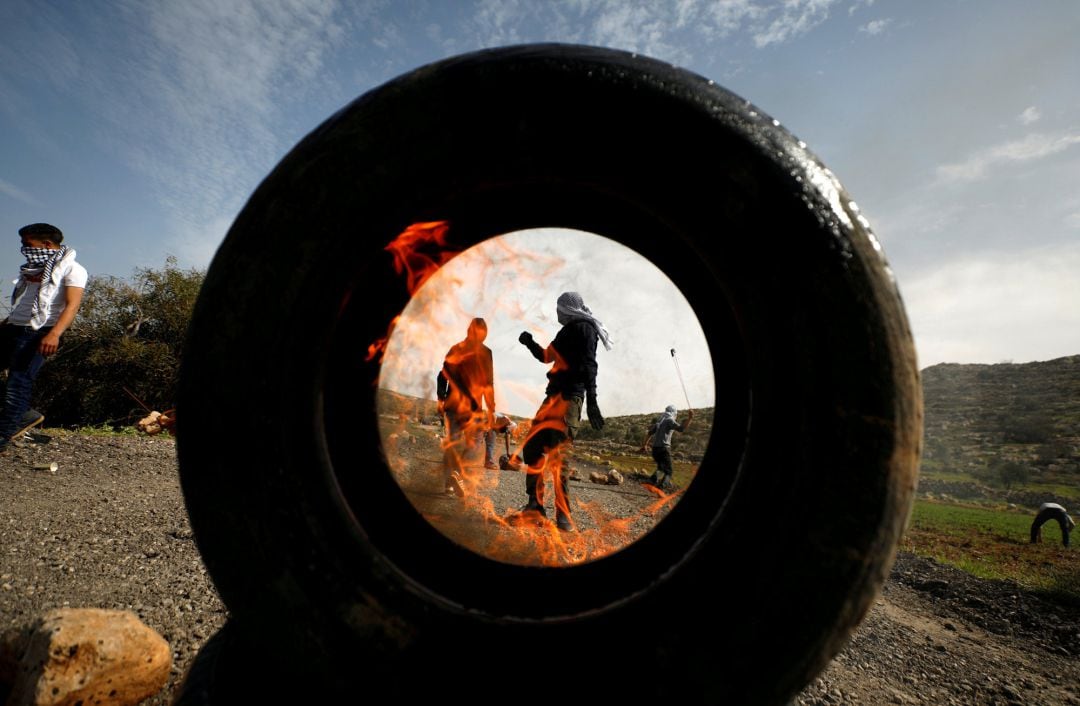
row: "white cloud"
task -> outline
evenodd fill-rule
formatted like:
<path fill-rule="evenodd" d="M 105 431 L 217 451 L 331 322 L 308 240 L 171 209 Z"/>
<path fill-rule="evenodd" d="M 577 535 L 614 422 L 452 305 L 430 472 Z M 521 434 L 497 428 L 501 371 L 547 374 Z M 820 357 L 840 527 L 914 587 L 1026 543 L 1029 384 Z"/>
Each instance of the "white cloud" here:
<path fill-rule="evenodd" d="M 1037 121 L 1041 118 L 1041 113 L 1036 106 L 1031 106 L 1027 108 L 1018 116 L 1018 120 L 1024 125 L 1029 125 Z"/>
<path fill-rule="evenodd" d="M 902 283 L 902 291 L 916 343 L 920 368 L 942 362 L 969 363 L 995 363 L 1005 359 L 1020 362 L 1048 359 L 1080 353 L 1080 279 L 1075 275 L 1080 269 L 1080 244 L 1069 244 L 1022 253 L 991 254 L 954 261 Z"/>
<path fill-rule="evenodd" d="M 670 54 L 670 48 L 666 46 L 669 27 L 676 26 L 679 20 L 679 14 L 669 14 L 671 8 L 665 8 L 660 11 L 651 6 L 626 4 L 610 4 L 597 16 L 592 29 L 592 36 L 597 44 L 619 47 L 638 47 L 651 54 Z M 684 2 L 683 13 L 688 10 Z"/>
<path fill-rule="evenodd" d="M 729 0 L 718 2 L 703 2 L 699 0 L 683 0 L 679 5 L 679 13 L 672 26 L 691 29 L 700 33 L 704 39 L 711 41 L 724 38 L 763 19 L 768 13 L 767 9 L 750 0 Z"/>
<path fill-rule="evenodd" d="M 892 22 L 892 18 L 885 18 L 871 21 L 859 28 L 859 31 L 872 36 L 878 35 L 885 31 L 888 25 Z"/>
<path fill-rule="evenodd" d="M 268 3 L 246 2 L 224 3 L 205 1 L 151 6 L 147 19 L 152 38 L 161 51 L 161 58 L 168 62 L 151 67 L 158 70 L 156 88 L 160 93 L 183 89 L 185 104 L 193 100 L 203 104 L 192 106 L 194 114 L 201 119 L 222 109 L 252 111 L 258 118 L 272 107 L 272 98 L 283 83 L 302 82 L 314 74 L 321 66 L 321 50 L 340 32 L 330 21 L 334 5 L 326 0 Z"/>
<path fill-rule="evenodd" d="M 111 57 L 107 69 L 99 72 L 100 83 L 90 87 L 95 108 L 112 127 L 97 134 L 105 149 L 118 155 L 139 174 L 144 175 L 176 226 L 174 236 L 186 241 L 186 233 L 205 233 L 217 228 L 224 214 L 235 214 L 249 194 L 296 138 L 285 125 L 288 112 L 320 89 L 325 58 L 345 37 L 334 0 L 239 0 L 222 4 L 216 0 L 194 0 L 182 3 L 131 3 L 125 9 L 125 19 L 131 23 L 126 50 Z"/>
<path fill-rule="evenodd" d="M 640 52 L 656 58 L 680 64 L 694 63 L 694 51 L 712 51 L 707 45 L 739 32 L 747 33 L 759 48 L 788 41 L 811 30 L 827 19 L 829 11 L 839 0 L 788 0 L 782 4 L 758 2 L 754 0 L 678 0 L 669 4 L 642 0 L 571 0 L 561 3 L 525 3 L 518 0 L 481 0 L 470 22 L 477 44 L 491 46 L 527 41 L 548 41 L 578 42 Z M 539 36 L 536 28 L 545 28 Z"/>
<path fill-rule="evenodd" d="M 1031 133 L 1024 138 L 988 148 L 976 153 L 963 162 L 942 165 L 937 168 L 938 181 L 945 183 L 971 181 L 983 178 L 992 167 L 1005 164 L 1032 161 L 1059 153 L 1080 142 L 1080 134 L 1064 134 L 1052 135 L 1040 133 Z"/>
<path fill-rule="evenodd" d="M 873 6 L 875 0 L 856 0 L 848 7 L 848 12 L 849 16 L 860 10 L 864 7 L 868 8 Z"/>
<path fill-rule="evenodd" d="M 518 43 L 523 41 L 517 27 L 521 24 L 528 24 L 535 20 L 535 14 L 542 8 L 525 5 L 518 0 L 481 0 L 473 19 L 478 28 L 481 38 L 479 44 L 489 46 L 497 46 Z"/>
<path fill-rule="evenodd" d="M 776 43 L 781 43 L 810 31 L 828 18 L 829 10 L 838 0 L 789 0 L 783 4 L 779 15 L 769 23 L 766 28 L 754 32 L 754 44 L 760 48 Z"/>
<path fill-rule="evenodd" d="M 31 205 L 38 205 L 39 203 L 33 196 L 7 181 L 0 179 L 0 192 L 10 197 Z"/>

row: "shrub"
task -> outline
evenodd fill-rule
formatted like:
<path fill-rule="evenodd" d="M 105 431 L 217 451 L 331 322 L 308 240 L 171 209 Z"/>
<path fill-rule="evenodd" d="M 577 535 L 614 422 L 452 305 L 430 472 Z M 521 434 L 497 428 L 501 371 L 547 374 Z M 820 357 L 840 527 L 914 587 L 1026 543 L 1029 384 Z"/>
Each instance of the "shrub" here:
<path fill-rule="evenodd" d="M 137 269 L 131 281 L 109 276 L 98 276 L 90 278 L 77 319 L 63 337 L 60 350 L 43 366 L 34 390 L 34 407 L 45 413 L 50 424 L 71 426 L 104 425 L 121 426 L 132 423 L 147 412 L 138 401 L 153 409 L 164 410 L 172 407 L 174 403 L 181 349 L 192 310 L 204 277 L 203 271 L 179 269 L 174 257 L 169 257 L 161 269 Z"/>
<path fill-rule="evenodd" d="M 1028 467 L 1015 461 L 1008 461 L 998 460 L 991 465 L 993 475 L 1006 490 L 1010 490 L 1015 485 L 1022 485 L 1028 482 L 1030 475 Z"/>

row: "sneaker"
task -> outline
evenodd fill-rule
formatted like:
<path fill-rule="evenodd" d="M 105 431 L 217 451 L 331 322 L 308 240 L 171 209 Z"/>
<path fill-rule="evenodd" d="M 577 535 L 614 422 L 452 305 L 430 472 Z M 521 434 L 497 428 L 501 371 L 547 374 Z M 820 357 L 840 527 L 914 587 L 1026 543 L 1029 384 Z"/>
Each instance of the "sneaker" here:
<path fill-rule="evenodd" d="M 506 518 L 509 524 L 514 527 L 541 526 L 546 522 L 546 509 L 540 504 L 530 501 L 523 506 L 518 510 L 510 513 Z"/>
<path fill-rule="evenodd" d="M 445 491 L 449 495 L 453 495 L 464 498 L 466 494 L 463 481 L 460 475 L 454 470 L 447 478 Z"/>
<path fill-rule="evenodd" d="M 676 488 L 675 484 L 672 481 L 670 476 L 665 475 L 663 480 L 656 486 L 663 490 L 670 492 L 675 490 Z"/>
<path fill-rule="evenodd" d="M 559 530 L 566 532 L 573 532 L 574 528 L 573 524 L 569 516 L 559 512 L 556 517 L 556 524 Z"/>
<path fill-rule="evenodd" d="M 39 412 L 33 409 L 27 409 L 19 420 L 19 429 L 12 435 L 11 439 L 15 439 L 20 438 L 31 429 L 43 423 L 45 416 Z"/>
<path fill-rule="evenodd" d="M 542 517 L 547 518 L 546 508 L 538 503 L 530 500 L 520 509 L 519 513 L 538 512 Z"/>
<path fill-rule="evenodd" d="M 494 461 L 488 460 L 484 463 L 484 468 L 491 470 L 498 470 L 499 467 Z"/>

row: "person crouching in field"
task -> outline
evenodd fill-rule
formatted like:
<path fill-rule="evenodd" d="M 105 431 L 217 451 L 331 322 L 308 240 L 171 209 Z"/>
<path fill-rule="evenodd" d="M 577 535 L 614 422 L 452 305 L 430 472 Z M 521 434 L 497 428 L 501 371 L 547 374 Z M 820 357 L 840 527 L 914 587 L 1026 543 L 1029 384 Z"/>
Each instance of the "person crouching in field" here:
<path fill-rule="evenodd" d="M 681 424 L 677 422 L 677 408 L 673 405 L 668 405 L 665 410 L 648 429 L 646 437 L 642 444 L 643 451 L 648 445 L 651 438 L 652 444 L 652 455 L 657 465 L 657 469 L 649 481 L 653 485 L 664 490 L 674 490 L 674 484 L 671 479 L 673 474 L 671 451 L 671 442 L 674 431 L 685 432 L 690 426 L 693 419 L 693 410 L 688 410 L 686 422 Z"/>
<path fill-rule="evenodd" d="M 73 322 L 80 306 L 88 278 L 87 270 L 75 260 L 75 251 L 62 244 L 63 235 L 59 228 L 45 223 L 36 223 L 20 228 L 21 253 L 27 261 L 21 266 L 11 298 L 12 311 L 0 326 L 0 364 L 8 372 L 0 420 L 0 453 L 5 452 L 13 436 L 28 425 L 24 417 L 29 410 L 33 385 L 44 360 L 59 349 L 61 336 Z M 30 423 L 40 422 L 38 413 Z"/>
<path fill-rule="evenodd" d="M 1069 546 L 1070 531 L 1075 527 L 1075 523 L 1060 504 L 1047 502 L 1041 505 L 1031 527 L 1030 543 L 1034 544 L 1041 541 L 1041 528 L 1043 524 L 1051 520 L 1056 520 L 1061 528 L 1063 546 Z"/>

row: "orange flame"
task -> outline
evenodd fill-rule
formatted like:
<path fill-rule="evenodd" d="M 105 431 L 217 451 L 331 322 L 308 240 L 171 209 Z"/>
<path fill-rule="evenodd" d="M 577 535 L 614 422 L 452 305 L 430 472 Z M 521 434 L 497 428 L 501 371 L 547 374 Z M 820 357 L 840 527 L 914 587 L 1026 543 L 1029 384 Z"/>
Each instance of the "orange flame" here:
<path fill-rule="evenodd" d="M 430 397 L 412 398 L 416 403 L 402 403 L 406 416 L 380 414 L 387 465 L 414 506 L 434 527 L 455 542 L 489 558 L 510 563 L 544 566 L 566 566 L 605 557 L 623 548 L 639 536 L 642 516 L 655 516 L 673 503 L 678 495 L 655 491 L 656 497 L 631 516 L 617 517 L 605 512 L 598 502 L 590 503 L 575 497 L 572 505 L 562 491 L 563 475 L 574 473 L 569 465 L 574 447 L 569 441 L 550 451 L 543 466 L 520 473 L 486 469 L 478 458 L 484 435 L 491 430 L 494 405 L 491 372 L 476 363 L 480 349 L 468 343 L 468 338 L 452 346 L 442 362 L 457 378 L 457 384 L 448 386 L 436 412 Z M 472 315 L 458 309 L 452 317 L 439 318 L 433 305 L 457 298 L 416 292 L 459 252 L 446 248 L 449 225 L 445 220 L 411 224 L 385 248 L 392 253 L 396 273 L 404 275 L 413 306 L 423 309 L 419 325 L 413 308 L 402 324 L 400 313 L 388 326 L 387 336 L 368 346 L 367 361 L 377 359 L 381 367 L 396 326 L 400 324 L 382 374 L 392 368 L 398 376 L 427 376 L 433 383 L 439 363 L 434 361 L 443 349 L 415 357 L 414 350 L 427 350 L 432 342 L 447 335 L 448 322 Z M 579 530 L 570 534 L 559 530 L 553 521 L 536 513 L 519 514 L 506 508 L 497 508 L 493 498 L 500 482 L 519 484 L 523 503 L 526 472 L 537 475 L 537 494 L 542 503 L 548 479 L 555 484 L 555 507 L 570 515 Z M 507 454 L 516 458 L 527 439 L 544 430 L 557 426 L 565 415 L 566 403 L 560 399 L 544 404 L 532 421 L 520 419 L 512 434 L 506 436 Z M 493 243 L 498 254 L 521 269 L 515 277 L 546 276 L 559 265 L 526 252 L 509 252 L 506 244 L 497 239 Z M 456 471 L 465 495 L 448 507 L 443 497 L 445 468 Z M 524 322 L 528 313 L 513 301 L 503 311 Z M 507 383 L 502 390 L 510 389 L 520 397 L 534 397 L 536 390 Z M 552 348 L 549 361 L 555 371 L 566 366 Z M 491 288 L 481 291 L 492 296 L 493 306 L 504 305 Z M 473 286 L 476 281 L 468 275 L 465 282 L 453 280 L 453 284 Z M 436 414 L 443 419 L 441 430 L 431 422 Z M 519 449 L 510 454 L 511 435 Z"/>
<path fill-rule="evenodd" d="M 401 317 L 400 313 L 392 319 L 388 329 L 387 335 L 370 344 L 365 358 L 365 362 L 370 362 L 377 357 L 377 362 L 381 364 L 385 354 L 386 346 L 394 329 Z"/>
<path fill-rule="evenodd" d="M 413 223 L 384 248 L 393 254 L 395 271 L 399 274 L 406 273 L 406 284 L 409 294 L 414 294 L 434 272 L 455 256 L 458 252 L 445 249 L 449 224 L 445 221 Z M 435 252 L 431 256 L 422 250 L 435 248 Z"/>
<path fill-rule="evenodd" d="M 411 224 L 383 249 L 393 254 L 394 269 L 397 274 L 405 273 L 407 290 L 411 296 L 441 267 L 459 252 L 446 249 L 449 222 L 445 221 L 432 221 Z M 386 336 L 377 340 L 369 345 L 365 361 L 369 362 L 375 359 L 381 364 L 385 354 L 386 346 L 400 317 L 400 312 L 390 323 Z M 430 254 L 424 251 L 434 249 L 434 253 Z"/>

